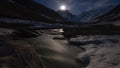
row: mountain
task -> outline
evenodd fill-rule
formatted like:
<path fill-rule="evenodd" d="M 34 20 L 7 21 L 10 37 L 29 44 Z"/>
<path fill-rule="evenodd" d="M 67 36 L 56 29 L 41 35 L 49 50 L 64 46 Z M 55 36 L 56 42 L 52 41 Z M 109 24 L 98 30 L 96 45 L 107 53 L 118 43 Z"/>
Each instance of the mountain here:
<path fill-rule="evenodd" d="M 58 10 L 57 12 L 63 17 L 69 21 L 73 21 L 70 19 L 72 19 L 76 16 L 74 15 L 68 10 L 62 11 L 64 10 Z"/>
<path fill-rule="evenodd" d="M 105 14 L 113 9 L 115 7 L 112 5 L 108 6 L 106 6 L 104 7 L 98 8 L 91 10 L 81 13 L 78 17 L 79 17 L 81 22 L 92 22 L 90 21 L 94 20 L 94 18 L 98 17 Z"/>
<path fill-rule="evenodd" d="M 42 22 L 46 22 L 53 23 L 57 22 L 57 23 L 61 21 L 62 17 L 57 13 L 51 9 L 48 8 L 43 5 L 33 1 L 34 0 L 23 0 L 25 1 L 21 0 L 0 0 L 0 15 L 1 17 L 14 18 L 28 20 L 37 21 Z"/>
<path fill-rule="evenodd" d="M 94 9 L 87 11 L 84 12 L 79 15 L 74 15 L 67 10 L 65 11 L 60 11 L 62 10 L 57 11 L 60 15 L 69 21 L 76 23 L 88 23 L 94 20 L 95 18 L 105 14 L 114 8 L 116 6 L 111 5 L 109 6 L 107 6 Z"/>
<path fill-rule="evenodd" d="M 65 18 L 65 20 L 76 24 L 80 23 L 80 19 L 79 16 L 73 14 L 68 10 L 63 11 L 61 10 L 56 11 L 63 17 Z"/>
<path fill-rule="evenodd" d="M 120 4 L 117 5 L 117 6 L 107 13 L 96 18 L 95 17 L 96 22 L 109 22 L 110 23 L 111 21 L 112 24 L 118 23 L 119 25 L 120 17 Z M 115 23 L 113 23 L 113 22 L 114 22 Z M 116 24 L 116 25 L 117 25 L 118 24 Z"/>
<path fill-rule="evenodd" d="M 14 29 L 37 29 L 35 28 L 44 29 L 59 28 L 61 28 L 61 26 L 64 27 L 60 24 L 66 24 L 68 23 L 64 23 L 63 19 L 64 19 L 63 17 L 53 10 L 48 8 L 41 4 L 33 1 L 34 0 L 23 0 L 25 1 L 19 0 L 0 0 L 0 26 L 1 28 Z"/>

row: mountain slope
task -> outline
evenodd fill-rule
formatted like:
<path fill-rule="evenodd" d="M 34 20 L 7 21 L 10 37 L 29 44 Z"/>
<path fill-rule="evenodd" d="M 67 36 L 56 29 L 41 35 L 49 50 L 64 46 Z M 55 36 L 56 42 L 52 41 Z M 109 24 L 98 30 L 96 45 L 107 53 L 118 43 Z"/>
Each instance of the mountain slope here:
<path fill-rule="evenodd" d="M 84 12 L 79 15 L 74 15 L 67 10 L 65 11 L 58 11 L 59 14 L 69 21 L 71 21 L 75 23 L 82 23 L 80 22 L 84 23 L 88 23 L 95 19 L 95 18 L 105 14 L 114 8 L 116 6 L 111 5 L 109 6 L 107 6 L 94 9 L 87 11 Z"/>
<path fill-rule="evenodd" d="M 88 11 L 85 12 L 79 15 L 80 17 L 80 21 L 83 22 L 89 22 L 93 20 L 95 18 L 104 14 L 108 12 L 114 8 L 114 6 L 110 5 L 111 6 L 107 6 L 95 9 Z"/>
<path fill-rule="evenodd" d="M 57 20 L 61 20 L 62 18 L 59 14 L 52 10 L 42 5 L 37 3 L 32 0 L 23 0 L 25 1 L 19 0 L 0 0 L 0 16 L 2 17 L 15 18 L 20 19 L 31 20 L 43 22 L 47 22 L 54 23 L 52 22 L 56 23 L 54 22 L 60 22 Z"/>

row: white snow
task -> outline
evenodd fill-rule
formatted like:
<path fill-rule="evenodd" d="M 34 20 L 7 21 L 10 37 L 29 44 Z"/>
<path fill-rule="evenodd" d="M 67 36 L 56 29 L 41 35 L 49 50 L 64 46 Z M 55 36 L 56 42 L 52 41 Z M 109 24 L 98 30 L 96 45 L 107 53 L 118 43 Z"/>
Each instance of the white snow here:
<path fill-rule="evenodd" d="M 120 58 L 119 60 L 120 56 L 120 41 L 119 43 L 120 39 L 120 36 L 118 35 L 108 35 L 104 36 L 106 35 L 103 35 L 99 36 L 80 36 L 80 37 L 75 39 L 74 37 L 74 40 L 72 39 L 70 40 L 75 41 L 76 39 L 76 41 L 80 41 L 80 42 L 84 41 L 88 42 L 86 41 L 98 40 L 102 41 L 102 43 L 98 45 L 97 45 L 92 42 L 91 44 L 85 45 L 82 47 L 86 48 L 86 51 L 82 53 L 79 53 L 77 57 L 78 58 L 82 59 L 81 58 L 81 57 L 86 55 L 90 55 L 91 61 L 90 59 L 90 64 L 85 68 L 120 68 Z"/>

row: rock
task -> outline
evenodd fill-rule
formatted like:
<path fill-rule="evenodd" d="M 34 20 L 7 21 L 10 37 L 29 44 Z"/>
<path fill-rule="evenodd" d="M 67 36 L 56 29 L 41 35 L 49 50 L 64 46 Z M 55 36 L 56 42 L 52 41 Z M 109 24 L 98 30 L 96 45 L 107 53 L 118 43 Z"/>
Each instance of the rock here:
<path fill-rule="evenodd" d="M 82 65 L 84 67 L 88 66 L 88 65 L 90 62 L 90 55 L 88 54 L 82 53 L 81 55 L 80 53 L 76 59 L 76 61 Z"/>

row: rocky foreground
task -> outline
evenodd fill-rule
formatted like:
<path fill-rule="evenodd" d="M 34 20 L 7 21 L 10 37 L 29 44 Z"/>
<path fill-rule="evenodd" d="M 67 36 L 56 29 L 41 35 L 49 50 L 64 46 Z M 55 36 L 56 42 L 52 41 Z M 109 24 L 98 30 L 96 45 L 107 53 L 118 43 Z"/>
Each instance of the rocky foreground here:
<path fill-rule="evenodd" d="M 3 34 L 6 35 L 10 34 L 9 30 L 2 30 L 0 34 L 0 67 L 3 68 L 10 68 L 8 67 L 17 68 L 28 68 L 26 67 L 33 68 L 45 68 L 43 67 L 50 68 L 89 68 L 120 68 L 120 44 L 120 36 L 118 35 L 104 35 L 84 36 L 80 36 L 76 38 L 72 38 L 68 41 L 61 35 L 53 35 L 45 34 L 38 37 L 32 38 L 20 38 L 20 36 L 18 40 L 18 38 L 7 37 L 9 38 L 2 38 Z"/>
<path fill-rule="evenodd" d="M 77 58 L 83 60 L 87 61 L 85 60 L 87 59 L 88 61 L 88 57 L 90 57 L 90 62 L 88 66 L 85 68 L 120 68 L 120 58 L 119 60 L 120 56 L 120 36 L 118 35 L 100 35 L 98 36 L 81 36 L 77 38 L 72 38 L 70 41 L 70 43 L 74 44 L 78 47 L 80 46 L 86 49 L 85 50 L 85 51 L 81 53 L 78 54 Z M 85 58 L 86 56 L 87 58 Z"/>
<path fill-rule="evenodd" d="M 52 39 L 54 38 L 51 35 L 45 34 L 38 37 L 30 38 L 23 38 L 27 35 L 24 35 L 24 37 L 20 37 L 16 35 L 15 34 L 15 38 L 12 34 L 11 36 L 8 34 L 12 33 L 7 31 L 6 29 L 4 33 L 4 30 L 1 30 L 0 41 L 0 68 L 80 68 L 81 66 L 80 64 L 75 61 L 75 55 L 76 55 L 82 51 L 78 48 L 74 48 L 67 46 L 67 41 L 60 42 Z"/>

